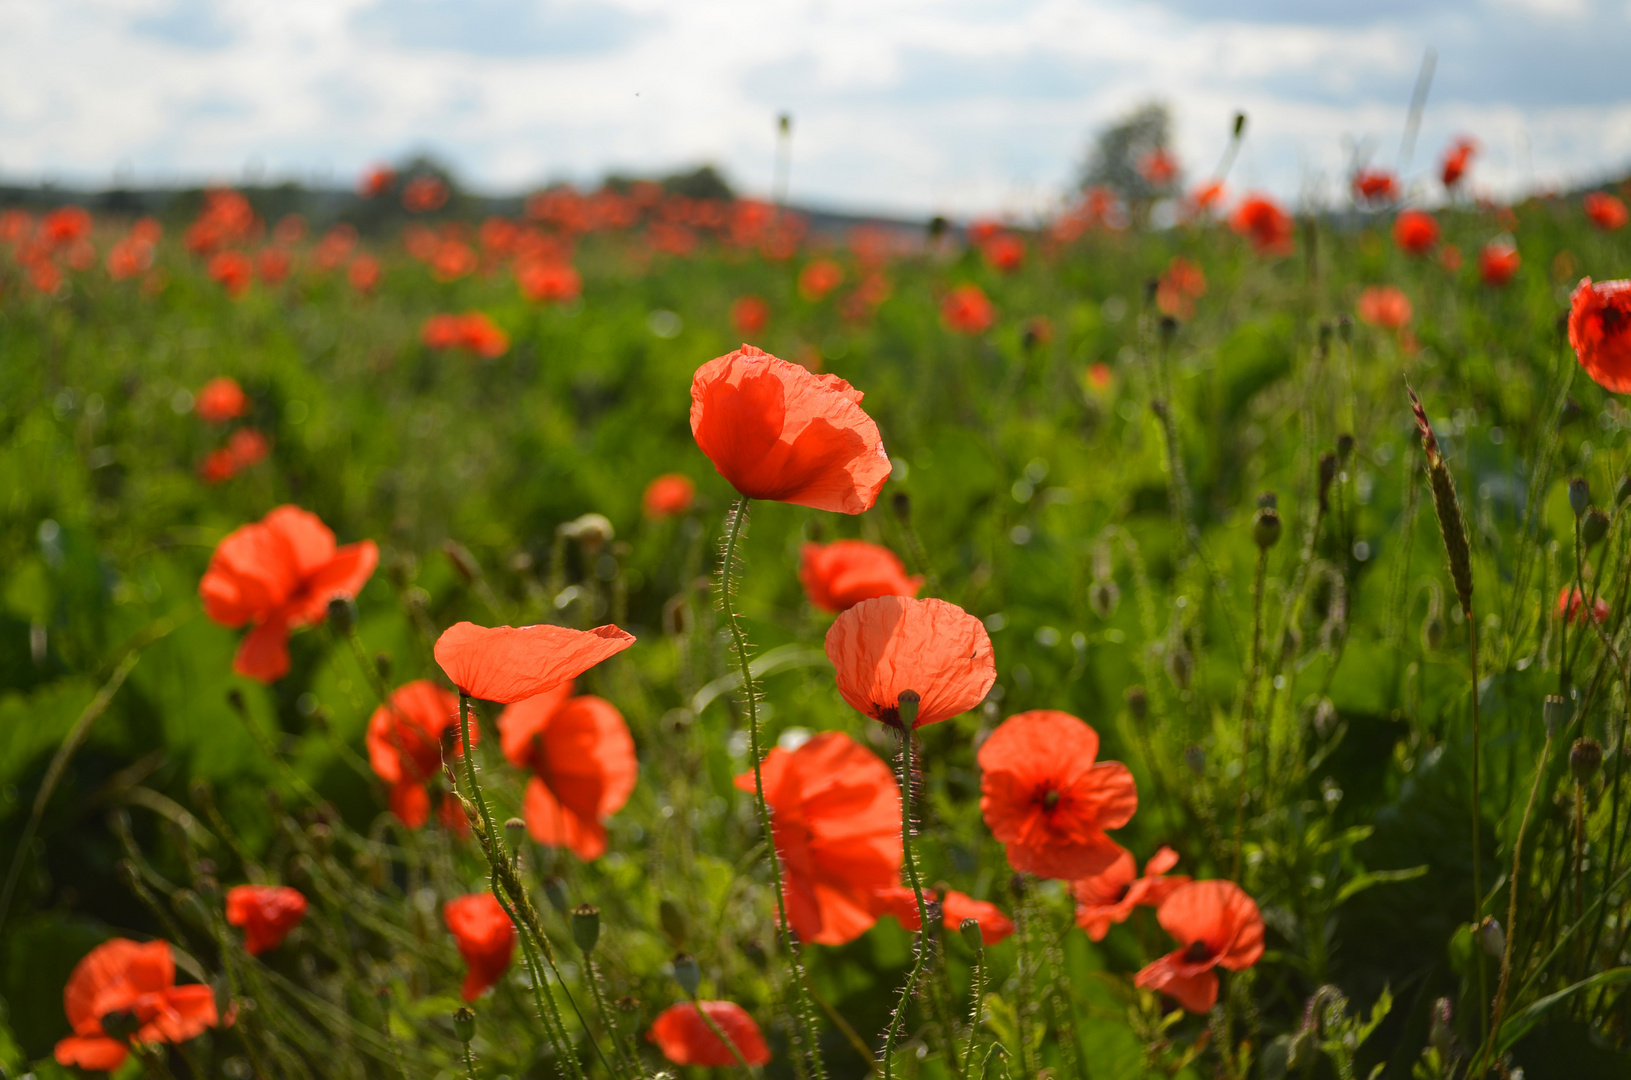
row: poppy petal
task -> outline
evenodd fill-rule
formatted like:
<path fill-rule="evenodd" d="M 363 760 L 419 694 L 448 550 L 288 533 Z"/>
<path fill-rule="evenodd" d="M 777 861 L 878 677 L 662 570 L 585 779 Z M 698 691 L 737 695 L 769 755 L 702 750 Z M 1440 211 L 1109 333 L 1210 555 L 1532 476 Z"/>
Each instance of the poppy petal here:
<path fill-rule="evenodd" d="M 280 619 L 270 619 L 253 628 L 243 639 L 234 659 L 233 671 L 265 683 L 272 683 L 289 672 L 290 660 L 288 649 L 288 626 Z"/>
<path fill-rule="evenodd" d="M 1215 1005 L 1219 988 L 1216 974 L 1209 969 L 1196 973 L 1189 973 L 1181 962 L 1182 952 L 1178 951 L 1158 959 L 1140 971 L 1135 978 L 1135 985 L 1164 993 L 1189 1012 L 1205 1015 Z"/>
<path fill-rule="evenodd" d="M 671 1063 L 682 1066 L 706 1066 L 725 1068 L 738 1065 L 737 1054 L 751 1066 L 763 1066 L 771 1060 L 770 1051 L 758 1026 L 740 1006 L 728 1001 L 704 1001 L 696 1003 L 684 1002 L 671 1006 L 656 1018 L 647 1036 Z M 699 1006 L 730 1041 L 736 1052 L 724 1043 L 698 1012 Z"/>
<path fill-rule="evenodd" d="M 955 717 L 980 703 L 995 682 L 996 673 L 990 640 L 981 621 L 954 605 L 937 599 L 920 600 L 899 596 L 883 596 L 860 602 L 839 616 L 825 637 L 826 653 L 835 665 L 838 689 L 847 702 L 863 714 L 882 720 L 894 717 L 901 692 L 910 689 L 921 696 L 916 727 Z"/>
<path fill-rule="evenodd" d="M 573 694 L 573 682 L 569 680 L 552 689 L 509 705 L 503 710 L 498 719 L 502 751 L 505 758 L 513 764 L 524 767 L 530 766 L 534 753 L 533 740 L 545 730 L 557 709 Z"/>
<path fill-rule="evenodd" d="M 436 660 L 456 686 L 473 698 L 510 704 L 541 694 L 571 679 L 634 643 L 634 636 L 610 624 L 586 632 L 549 624 L 515 628 L 508 626 L 485 628 L 463 621 L 446 630 L 438 639 L 434 651 Z"/>
<path fill-rule="evenodd" d="M 79 1067 L 86 1070 L 111 1072 L 117 1069 L 125 1062 L 129 1052 L 126 1047 L 117 1041 L 104 1035 L 83 1036 L 71 1036 L 61 1040 L 55 1045 L 54 1056 L 59 1065 Z"/>
<path fill-rule="evenodd" d="M 523 811 L 529 834 L 534 841 L 547 846 L 567 848 L 583 861 L 591 861 L 603 855 L 607 847 L 607 834 L 603 825 L 597 820 L 580 816 L 557 800 L 542 779 L 535 776 L 528 783 L 524 794 Z"/>

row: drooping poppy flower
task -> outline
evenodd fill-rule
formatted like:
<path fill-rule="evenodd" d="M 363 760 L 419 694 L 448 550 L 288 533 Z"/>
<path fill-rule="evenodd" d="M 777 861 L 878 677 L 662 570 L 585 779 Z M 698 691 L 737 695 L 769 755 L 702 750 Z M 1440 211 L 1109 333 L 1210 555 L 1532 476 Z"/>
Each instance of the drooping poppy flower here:
<path fill-rule="evenodd" d="M 399 687 L 371 715 L 365 739 L 371 768 L 389 787 L 389 803 L 394 814 L 409 828 L 420 828 L 429 820 L 431 802 L 427 784 L 437 778 L 448 758 L 462 756 L 463 748 L 459 724 L 459 702 L 457 696 L 428 680 L 417 680 Z M 479 727 L 472 716 L 470 734 L 472 746 L 480 744 Z"/>
<path fill-rule="evenodd" d="M 942 896 L 925 889 L 925 900 L 937 902 L 941 907 L 942 925 L 949 930 L 956 931 L 965 919 L 973 918 L 980 927 L 983 944 L 989 946 L 1000 943 L 1014 932 L 1014 923 L 993 904 L 975 899 L 955 890 L 948 890 Z M 895 917 L 907 931 L 917 932 L 921 925 L 914 892 L 910 888 L 898 885 L 879 891 L 875 896 L 874 913 L 879 916 L 888 915 Z"/>
<path fill-rule="evenodd" d="M 215 550 L 198 589 L 207 614 L 216 622 L 232 628 L 252 624 L 234 659 L 234 671 L 264 682 L 272 682 L 289 671 L 287 642 L 290 629 L 323 622 L 330 598 L 356 595 L 378 565 L 378 547 L 370 540 L 337 548 L 332 532 L 313 514 L 288 504 L 271 511 L 262 521 L 244 525 L 224 538 Z"/>
<path fill-rule="evenodd" d="M 509 705 L 497 720 L 506 759 L 533 772 L 525 790 L 523 810 L 529 833 L 537 843 L 569 849 L 582 860 L 593 860 L 604 854 L 607 842 L 604 820 L 622 808 L 635 785 L 638 768 L 634 743 L 622 715 L 607 701 L 591 695 L 572 696 L 570 681 L 542 694 Z"/>
<path fill-rule="evenodd" d="M 744 1009 L 730 1001 L 701 1001 L 696 1003 L 682 1002 L 669 1007 L 656 1018 L 646 1038 L 674 1065 L 727 1068 L 739 1065 L 737 1054 L 751 1066 L 763 1066 L 771 1060 L 770 1051 L 758 1026 Z M 699 1006 L 736 1047 L 736 1053 L 720 1039 L 698 1012 Z"/>
<path fill-rule="evenodd" d="M 1076 921 L 1094 942 L 1103 940 L 1111 924 L 1124 922 L 1138 905 L 1157 906 L 1174 890 L 1190 880 L 1186 875 L 1164 876 L 1178 861 L 1179 856 L 1172 848 L 1163 846 L 1147 861 L 1143 877 L 1138 876 L 1135 862 L 1130 852 L 1122 850 L 1113 864 L 1099 874 L 1079 879 L 1071 884 L 1076 904 Z"/>
<path fill-rule="evenodd" d="M 1023 241 L 1016 235 L 1007 231 L 996 234 L 981 245 L 982 254 L 989 265 L 994 269 L 1004 273 L 1010 273 L 1017 270 L 1024 264 L 1025 248 Z"/>
<path fill-rule="evenodd" d="M 577 270 L 567 263 L 547 260 L 529 260 L 517 268 L 516 277 L 522 293 L 527 299 L 536 302 L 561 302 L 573 300 L 582 293 L 582 280 Z"/>
<path fill-rule="evenodd" d="M 761 766 L 766 802 L 771 812 L 774 844 L 783 866 L 783 893 L 790 925 L 802 940 L 827 945 L 843 944 L 860 936 L 875 923 L 875 893 L 899 884 L 902 860 L 900 795 L 892 770 L 876 755 L 841 732 L 831 731 L 817 734 L 795 750 L 771 749 Z M 751 794 L 756 788 L 752 770 L 735 777 L 736 787 Z"/>
<path fill-rule="evenodd" d="M 356 292 L 365 294 L 370 293 L 378 286 L 381 276 L 381 268 L 378 259 L 368 255 L 359 255 L 349 265 L 347 275 L 349 283 Z"/>
<path fill-rule="evenodd" d="M 489 891 L 451 899 L 444 906 L 444 920 L 467 967 L 467 973 L 462 986 L 462 997 L 467 1002 L 473 1001 L 502 978 L 510 965 L 516 938 L 515 928 L 497 899 Z"/>
<path fill-rule="evenodd" d="M 248 411 L 249 399 L 235 379 L 222 376 L 210 380 L 200 390 L 196 399 L 196 411 L 200 418 L 210 424 L 221 424 L 243 415 Z"/>
<path fill-rule="evenodd" d="M 1611 232 L 1624 227 L 1631 218 L 1631 214 L 1624 201 L 1613 195 L 1603 192 L 1590 192 L 1583 197 L 1583 206 L 1586 214 L 1595 226 L 1601 230 Z"/>
<path fill-rule="evenodd" d="M 699 446 L 720 473 L 744 496 L 852 514 L 870 509 L 892 468 L 875 423 L 861 408 L 863 394 L 835 375 L 818 375 L 747 344 L 699 367 L 692 382 L 691 428 Z"/>
<path fill-rule="evenodd" d="M 1200 267 L 1180 256 L 1174 256 L 1157 284 L 1156 303 L 1162 313 L 1176 318 L 1187 319 L 1194 317 L 1195 301 L 1206 293 L 1207 287 L 1204 275 Z"/>
<path fill-rule="evenodd" d="M 1468 136 L 1461 136 L 1454 140 L 1446 150 L 1441 162 L 1440 174 L 1443 185 L 1447 188 L 1453 189 L 1460 183 L 1477 150 L 1477 142 Z"/>
<path fill-rule="evenodd" d="M 798 287 L 801 296 L 808 301 L 815 302 L 819 301 L 844 281 L 844 273 L 839 264 L 830 259 L 817 259 L 808 264 L 799 274 Z"/>
<path fill-rule="evenodd" d="M 161 940 L 144 944 L 118 937 L 95 947 L 76 965 L 64 989 L 64 1010 L 74 1034 L 57 1042 L 54 1055 L 60 1065 L 110 1072 L 122 1066 L 129 1052 L 126 1044 L 107 1035 L 102 1026 L 103 1017 L 114 1012 L 132 1013 L 139 1025 L 134 1038 L 147 1043 L 177 1043 L 192 1039 L 219 1022 L 213 989 L 203 984 L 175 986 L 175 966 L 170 944 Z"/>
<path fill-rule="evenodd" d="M 761 297 L 754 295 L 744 295 L 735 300 L 731 309 L 731 317 L 732 323 L 738 333 L 745 337 L 754 337 L 761 333 L 768 322 L 770 311 L 769 304 Z"/>
<path fill-rule="evenodd" d="M 427 174 L 414 177 L 403 187 L 402 204 L 410 213 L 424 213 L 439 209 L 447 203 L 450 193 L 449 186 L 436 176 Z"/>
<path fill-rule="evenodd" d="M 1137 793 L 1131 772 L 1120 762 L 1094 762 L 1100 745 L 1096 731 L 1078 718 L 1059 711 L 1039 710 L 1012 716 L 995 730 L 979 750 L 982 816 L 996 839 L 1005 845 L 1009 862 L 1016 871 L 1069 881 L 1105 872 L 1117 859 L 1122 851 L 1104 832 L 1127 824 L 1137 807 Z"/>
<path fill-rule="evenodd" d="M 1256 902 L 1233 882 L 1219 880 L 1186 883 L 1170 893 L 1157 909 L 1157 920 L 1180 944 L 1180 948 L 1145 967 L 1135 976 L 1135 985 L 1164 993 L 1190 1012 L 1207 1013 L 1216 1002 L 1218 991 L 1217 965 L 1236 972 L 1254 965 L 1264 952 L 1264 925 Z"/>
<path fill-rule="evenodd" d="M 682 515 L 690 510 L 695 496 L 695 483 L 687 476 L 675 472 L 659 476 L 652 480 L 645 490 L 642 500 L 642 509 L 647 518 L 658 519 Z"/>
<path fill-rule="evenodd" d="M 613 625 L 605 625 L 585 632 L 555 625 L 488 628 L 461 621 L 443 632 L 434 646 L 435 659 L 453 683 L 470 697 L 509 705 L 552 690 L 634 643 L 634 636 Z"/>
<path fill-rule="evenodd" d="M 1357 303 L 1357 312 L 1360 320 L 1370 325 L 1388 329 L 1400 329 L 1408 323 L 1412 315 L 1412 307 L 1408 299 L 1401 290 L 1390 286 L 1372 286 L 1362 292 Z"/>
<path fill-rule="evenodd" d="M 1355 173 L 1352 181 L 1352 185 L 1356 200 L 1373 205 L 1389 203 L 1397 200 L 1400 190 L 1397 178 L 1392 173 L 1385 170 L 1365 168 Z"/>
<path fill-rule="evenodd" d="M 1614 394 L 1631 392 L 1631 280 L 1618 280 L 1595 283 L 1588 277 L 1582 279 L 1572 294 L 1568 328 L 1569 339 L 1579 362 L 1593 380 Z"/>
<path fill-rule="evenodd" d="M 995 322 L 995 310 L 991 302 L 976 284 L 965 283 L 952 287 L 941 302 L 941 317 L 946 326 L 954 332 L 972 335 L 982 334 Z"/>
<path fill-rule="evenodd" d="M 245 949 L 251 955 L 259 955 L 278 947 L 287 936 L 305 917 L 308 905 L 306 898 L 296 889 L 285 886 L 240 885 L 229 890 L 226 896 L 226 920 L 230 925 L 243 928 L 245 932 Z"/>
<path fill-rule="evenodd" d="M 1399 213 L 1394 222 L 1393 233 L 1395 242 L 1399 249 L 1410 255 L 1424 255 L 1438 243 L 1440 232 L 1437 220 L 1430 214 L 1416 209 L 1407 209 Z"/>
<path fill-rule="evenodd" d="M 1503 287 L 1509 283 L 1515 275 L 1521 263 L 1518 251 L 1514 245 L 1505 241 L 1492 241 L 1481 249 L 1479 257 L 1480 278 L 1487 287 Z"/>
<path fill-rule="evenodd" d="M 1565 585 L 1559 593 L 1554 611 L 1554 618 L 1576 625 L 1584 622 L 1584 598 L 1580 589 Z M 1606 622 L 1612 612 L 1605 598 L 1598 597 L 1592 604 L 1592 621 L 1598 624 Z"/>
<path fill-rule="evenodd" d="M 995 682 L 996 672 L 991 642 L 982 622 L 948 601 L 897 596 L 883 596 L 859 602 L 841 614 L 826 634 L 825 649 L 836 670 L 837 688 L 852 708 L 899 730 L 899 695 L 909 689 L 919 694 L 920 702 L 914 728 L 949 719 L 979 705 Z"/>
<path fill-rule="evenodd" d="M 252 279 L 254 270 L 252 262 L 247 255 L 237 251 L 228 250 L 219 252 L 212 257 L 208 265 L 208 275 L 223 287 L 232 298 L 238 299 L 246 292 Z"/>
<path fill-rule="evenodd" d="M 1260 255 L 1287 255 L 1293 250 L 1293 220 L 1273 199 L 1263 195 L 1249 195 L 1237 208 L 1230 221 L 1231 227 L 1236 233 L 1247 237 Z"/>
<path fill-rule="evenodd" d="M 841 540 L 828 544 L 808 543 L 802 546 L 799 577 L 809 599 L 820 610 L 835 613 L 843 611 L 864 600 L 886 595 L 914 597 L 923 584 L 922 576 L 908 576 L 904 564 L 893 552 L 882 546 L 859 540 Z"/>

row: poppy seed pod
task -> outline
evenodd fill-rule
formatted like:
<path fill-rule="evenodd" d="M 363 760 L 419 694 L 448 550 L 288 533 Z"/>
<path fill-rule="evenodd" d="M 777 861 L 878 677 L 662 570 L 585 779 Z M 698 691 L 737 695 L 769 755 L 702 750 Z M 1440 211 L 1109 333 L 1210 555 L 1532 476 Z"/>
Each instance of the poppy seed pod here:
<path fill-rule="evenodd" d="M 921 702 L 921 697 L 918 692 L 907 688 L 899 693 L 897 706 L 901 724 L 903 731 L 910 731 L 915 725 Z"/>
<path fill-rule="evenodd" d="M 513 857 L 518 851 L 525 836 L 526 826 L 524 819 L 517 817 L 511 817 L 504 822 L 504 828 L 509 851 Z"/>
<path fill-rule="evenodd" d="M 1567 700 L 1559 695 L 1550 695 L 1545 700 L 1543 706 L 1543 723 L 1548 737 L 1555 737 L 1560 730 L 1568 723 L 1572 710 Z"/>
<path fill-rule="evenodd" d="M 1606 513 L 1595 507 L 1590 507 L 1581 520 L 1581 538 L 1586 547 L 1593 547 L 1605 538 L 1610 526 L 1610 520 Z"/>
<path fill-rule="evenodd" d="M 1142 685 L 1134 685 L 1127 688 L 1125 692 L 1125 699 L 1130 713 L 1133 719 L 1140 722 L 1146 718 L 1148 710 L 1148 693 Z"/>
<path fill-rule="evenodd" d="M 1601 744 L 1595 738 L 1583 737 L 1576 740 L 1571 749 L 1569 760 L 1571 772 L 1576 782 L 1582 784 L 1589 783 L 1595 776 L 1601 766 L 1603 751 Z"/>
<path fill-rule="evenodd" d="M 983 939 L 979 922 L 973 918 L 964 918 L 960 924 L 959 929 L 960 935 L 971 950 L 978 956 L 983 952 Z"/>
<path fill-rule="evenodd" d="M 1486 916 L 1476 929 L 1476 935 L 1480 945 L 1488 955 L 1498 958 L 1504 954 L 1506 945 L 1505 935 L 1500 923 L 1493 916 Z"/>
<path fill-rule="evenodd" d="M 1260 550 L 1266 552 L 1277 544 L 1282 532 L 1282 522 L 1276 510 L 1272 508 L 1263 508 L 1258 511 L 1254 524 L 1253 533 L 1253 541 Z"/>
<path fill-rule="evenodd" d="M 674 978 L 688 996 L 695 997 L 700 983 L 700 970 L 695 958 L 683 952 L 675 956 L 671 962 Z"/>
<path fill-rule="evenodd" d="M 476 1023 L 476 1017 L 474 1012 L 466 1006 L 461 1006 L 452 1016 L 455 1039 L 464 1044 L 469 1044 L 474 1038 Z"/>
<path fill-rule="evenodd" d="M 1577 518 L 1584 515 L 1591 502 L 1589 488 L 1586 480 L 1581 477 L 1575 477 L 1568 482 L 1568 498 L 1571 509 Z"/>
<path fill-rule="evenodd" d="M 571 930 L 574 941 L 582 952 L 587 955 L 593 951 L 598 941 L 600 930 L 600 911 L 598 907 L 590 904 L 582 904 L 573 909 L 571 917 Z"/>

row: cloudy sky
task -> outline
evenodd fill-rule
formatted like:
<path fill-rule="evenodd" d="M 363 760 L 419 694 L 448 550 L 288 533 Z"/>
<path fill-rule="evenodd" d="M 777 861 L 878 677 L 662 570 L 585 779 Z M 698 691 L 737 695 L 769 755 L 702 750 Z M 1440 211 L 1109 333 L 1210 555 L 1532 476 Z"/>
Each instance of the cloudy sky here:
<path fill-rule="evenodd" d="M 593 180 L 607 170 L 654 171 L 710 160 L 746 191 L 770 189 L 776 113 L 795 116 L 792 187 L 795 202 L 911 213 L 1031 212 L 1060 197 L 1096 128 L 1145 100 L 1165 99 L 1175 111 L 1177 150 L 1193 178 L 1214 168 L 1236 109 L 1250 114 L 1249 140 L 1230 181 L 1294 197 L 1329 191 L 1357 146 L 1394 165 L 1411 90 L 1427 47 L 1440 58 L 1411 172 L 1424 172 L 1450 136 L 1467 131 L 1483 142 L 1477 182 L 1500 193 L 1616 175 L 1631 165 L 1630 0 L 696 0 L 0 0 L 0 182 L 229 182 L 251 176 L 348 183 L 367 164 L 427 149 L 450 161 L 471 187 L 519 191 L 549 179 Z"/>

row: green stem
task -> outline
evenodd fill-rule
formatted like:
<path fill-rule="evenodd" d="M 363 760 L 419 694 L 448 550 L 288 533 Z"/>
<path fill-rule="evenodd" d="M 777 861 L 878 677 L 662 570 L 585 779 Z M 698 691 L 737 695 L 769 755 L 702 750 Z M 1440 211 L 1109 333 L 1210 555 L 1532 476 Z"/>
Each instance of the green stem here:
<path fill-rule="evenodd" d="M 1543 749 L 1543 755 L 1537 768 L 1519 828 L 1514 841 L 1512 869 L 1509 881 L 1509 897 L 1505 941 L 1496 996 L 1491 1015 L 1490 1030 L 1497 1033 L 1500 1029 L 1510 977 L 1514 942 L 1517 935 L 1517 908 L 1521 866 L 1521 854 L 1523 841 L 1545 771 L 1553 738 L 1548 731 Z M 1486 1062 L 1490 1047 L 1486 1049 Z"/>
<path fill-rule="evenodd" d="M 613 1052 L 623 1070 L 631 1070 L 634 1075 L 644 1077 L 644 1071 L 640 1068 L 637 1060 L 631 1063 L 626 1054 L 626 1048 L 618 1036 L 619 1032 L 606 1001 L 598 970 L 591 955 L 585 954 L 584 959 L 586 977 L 602 1021 L 611 1037 Z"/>
<path fill-rule="evenodd" d="M 1238 882 L 1241 878 L 1245 817 L 1250 797 L 1251 735 L 1256 689 L 1261 659 L 1263 595 L 1268 555 L 1268 547 L 1259 547 L 1254 576 L 1253 595 L 1253 619 L 1249 666 L 1242 709 L 1241 737 L 1242 741 L 1242 761 L 1241 784 L 1237 802 L 1231 879 Z"/>
<path fill-rule="evenodd" d="M 1473 922 L 1475 930 L 1482 920 L 1483 897 L 1481 883 L 1480 817 L 1481 809 L 1480 778 L 1481 734 L 1479 718 L 1479 685 L 1476 623 L 1470 605 L 1465 612 L 1468 634 L 1469 659 L 1471 671 L 1471 709 L 1472 743 L 1471 779 L 1472 795 L 1472 870 L 1475 905 Z M 1487 979 L 1484 950 L 1476 949 L 1479 990 L 1479 1009 L 1481 1036 L 1488 1038 L 1487 1019 L 1482 1006 L 1487 998 Z"/>
<path fill-rule="evenodd" d="M 978 1033 L 981 1021 L 984 994 L 985 968 L 983 946 L 976 954 L 971 977 L 970 1031 L 962 1065 L 962 1072 L 966 1077 L 972 1065 L 972 1060 L 978 1041 Z"/>
<path fill-rule="evenodd" d="M 468 1043 L 463 1043 L 463 1052 L 466 1068 L 466 1073 L 468 1080 L 475 1080 L 475 1070 L 473 1058 Z"/>
<path fill-rule="evenodd" d="M 751 1074 L 757 1075 L 755 1070 L 746 1060 L 734 1041 L 728 1036 L 707 1011 L 702 1007 L 702 1003 L 693 992 L 691 996 L 691 1001 L 699 1016 L 710 1030 L 731 1052 L 740 1066 Z"/>
<path fill-rule="evenodd" d="M 900 701 L 899 708 L 902 731 L 901 783 L 903 861 L 915 898 L 920 921 L 915 962 L 906 982 L 887 1030 L 883 1053 L 883 1076 L 887 1080 L 893 1076 L 893 1052 L 906 1012 L 923 971 L 930 946 L 928 910 L 912 850 L 911 839 L 912 743 L 918 703 L 913 693 L 911 699 Z M 900 695 L 905 700 L 910 690 Z"/>

